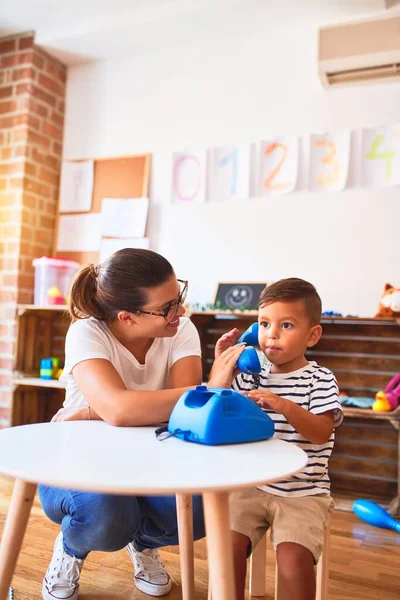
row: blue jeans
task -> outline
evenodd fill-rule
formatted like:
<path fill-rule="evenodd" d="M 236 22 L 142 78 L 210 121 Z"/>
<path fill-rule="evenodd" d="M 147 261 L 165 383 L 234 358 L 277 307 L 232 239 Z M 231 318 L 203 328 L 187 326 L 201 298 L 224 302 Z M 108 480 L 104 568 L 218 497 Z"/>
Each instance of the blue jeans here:
<path fill-rule="evenodd" d="M 111 552 L 120 550 L 132 541 L 139 552 L 145 549 L 178 544 L 176 505 L 175 496 L 148 496 L 142 497 L 100 494 L 63 489 L 40 485 L 38 490 L 41 503 L 45 513 L 53 521 L 61 525 L 64 542 L 64 550 L 69 554 L 78 558 L 85 558 L 90 551 L 100 551 Z M 193 518 L 194 538 L 199 539 L 205 536 L 202 502 L 201 496 L 193 496 Z"/>

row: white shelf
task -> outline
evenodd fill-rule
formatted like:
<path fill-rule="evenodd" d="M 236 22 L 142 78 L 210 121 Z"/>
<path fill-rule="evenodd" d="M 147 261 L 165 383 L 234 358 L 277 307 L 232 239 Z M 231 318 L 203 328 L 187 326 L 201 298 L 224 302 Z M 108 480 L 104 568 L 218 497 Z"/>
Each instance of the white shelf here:
<path fill-rule="evenodd" d="M 39 387 L 50 388 L 65 389 L 65 384 L 64 384 L 58 380 L 49 380 L 41 379 L 37 377 L 28 377 L 14 376 L 12 380 L 12 384 L 16 386 L 22 386 Z"/>
<path fill-rule="evenodd" d="M 54 305 L 44 306 L 29 304 L 19 304 L 17 308 L 20 316 L 29 311 L 30 312 L 68 312 L 68 305 Z"/>

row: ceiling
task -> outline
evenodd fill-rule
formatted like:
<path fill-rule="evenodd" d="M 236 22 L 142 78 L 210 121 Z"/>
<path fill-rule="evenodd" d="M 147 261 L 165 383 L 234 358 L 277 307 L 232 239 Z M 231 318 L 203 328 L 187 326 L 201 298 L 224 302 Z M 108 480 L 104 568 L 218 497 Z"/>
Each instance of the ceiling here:
<path fill-rule="evenodd" d="M 68 64 L 73 64 L 148 51 L 158 51 L 163 48 L 191 43 L 197 40 L 212 40 L 228 35 L 240 36 L 241 31 L 265 32 L 282 27 L 299 27 L 307 24 L 318 25 L 368 17 L 387 11 L 395 10 L 400 0 L 66 0 L 4 0 L 0 7 L 0 37 L 35 30 L 36 43 Z"/>

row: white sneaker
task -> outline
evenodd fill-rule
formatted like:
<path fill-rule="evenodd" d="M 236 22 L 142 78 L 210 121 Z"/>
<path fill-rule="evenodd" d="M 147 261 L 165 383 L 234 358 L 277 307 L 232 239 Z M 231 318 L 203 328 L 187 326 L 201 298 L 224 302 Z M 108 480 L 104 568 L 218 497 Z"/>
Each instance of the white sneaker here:
<path fill-rule="evenodd" d="M 43 600 L 77 600 L 79 592 L 79 580 L 82 567 L 84 563 L 84 559 L 80 559 L 71 556 L 64 551 L 63 544 L 63 536 L 61 531 L 57 537 L 54 544 L 53 555 L 42 584 L 42 596 Z"/>
<path fill-rule="evenodd" d="M 134 581 L 137 588 L 141 591 L 152 596 L 162 596 L 168 594 L 171 589 L 171 579 L 164 566 L 156 549 L 146 549 L 141 552 L 137 551 L 131 542 L 125 548 L 132 561 L 135 570 Z"/>

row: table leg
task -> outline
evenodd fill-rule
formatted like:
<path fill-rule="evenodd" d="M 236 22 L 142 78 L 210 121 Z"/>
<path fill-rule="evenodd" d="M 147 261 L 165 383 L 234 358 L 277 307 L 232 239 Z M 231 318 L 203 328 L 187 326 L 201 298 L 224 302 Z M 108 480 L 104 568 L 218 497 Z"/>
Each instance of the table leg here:
<path fill-rule="evenodd" d="M 203 494 L 204 509 L 206 528 L 208 557 L 212 598 L 218 600 L 235 600 L 234 584 L 233 553 L 230 532 L 229 515 L 228 492 L 222 492 L 216 493 L 208 492 Z"/>
<path fill-rule="evenodd" d="M 182 589 L 182 600 L 195 600 L 194 567 L 193 540 L 193 523 L 192 496 L 185 494 L 177 494 L 176 499 L 180 558 Z"/>
<path fill-rule="evenodd" d="M 7 600 L 12 579 L 25 532 L 36 490 L 37 485 L 20 480 L 16 480 L 14 487 L 0 546 L 0 600 Z"/>

